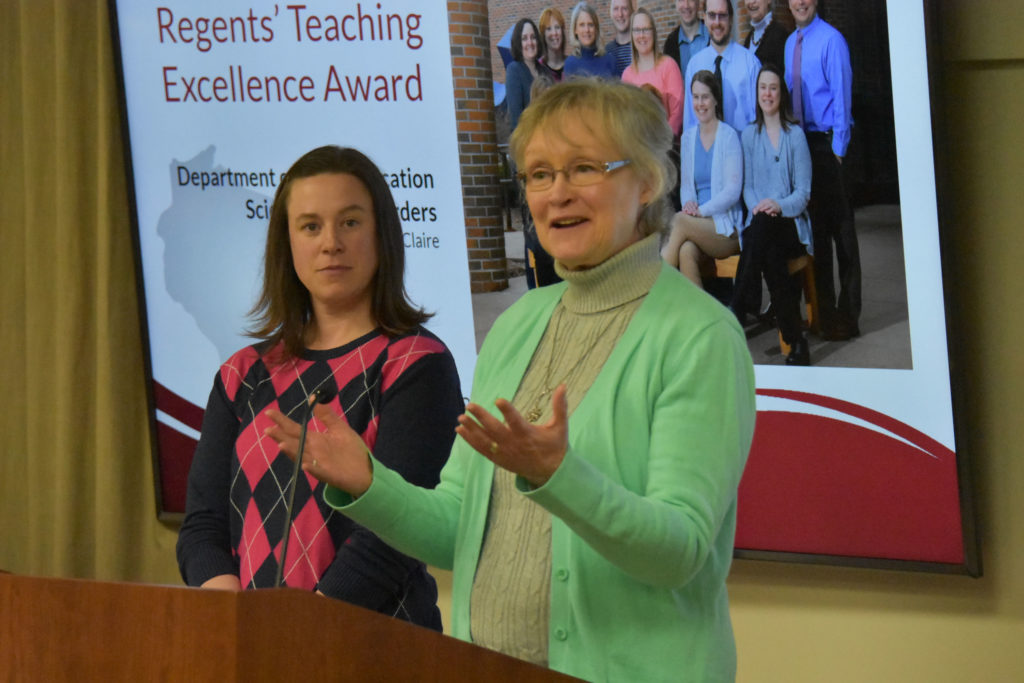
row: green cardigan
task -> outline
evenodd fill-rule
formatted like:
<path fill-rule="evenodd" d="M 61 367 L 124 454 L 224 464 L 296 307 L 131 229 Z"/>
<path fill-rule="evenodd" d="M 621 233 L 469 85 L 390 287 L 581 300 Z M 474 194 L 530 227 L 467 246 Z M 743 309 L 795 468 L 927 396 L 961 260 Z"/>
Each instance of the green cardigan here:
<path fill-rule="evenodd" d="M 552 514 L 552 569 L 549 636 L 550 668 L 591 680 L 642 680 L 727 681 L 735 678 L 736 658 L 725 584 L 732 557 L 738 486 L 751 442 L 755 418 L 754 375 L 744 336 L 732 315 L 667 264 L 570 421 L 569 450 L 559 469 L 544 486 L 534 489 L 520 479 L 518 489 Z M 485 529 L 494 465 L 458 438 L 436 490 L 414 487 L 375 460 L 373 485 L 357 500 L 329 487 L 325 500 L 399 549 L 437 567 L 454 570 L 452 635 L 469 641 L 470 593 Z M 472 400 L 498 414 L 493 400 L 513 396 L 566 284 L 531 290 L 499 318 L 485 341 L 477 364 Z"/>

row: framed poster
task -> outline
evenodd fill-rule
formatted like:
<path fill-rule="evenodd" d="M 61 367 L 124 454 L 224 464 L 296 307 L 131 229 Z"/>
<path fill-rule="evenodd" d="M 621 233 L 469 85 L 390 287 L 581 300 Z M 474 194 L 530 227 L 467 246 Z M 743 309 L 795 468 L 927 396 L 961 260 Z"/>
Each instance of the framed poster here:
<path fill-rule="evenodd" d="M 393 188 L 409 234 L 409 288 L 416 302 L 439 312 L 431 326 L 451 346 L 467 389 L 475 359 L 474 314 L 479 296 L 469 294 L 446 9 L 411 2 L 235 5 L 210 6 L 190 0 L 168 3 L 111 1 L 125 96 L 125 114 L 147 325 L 157 446 L 185 455 L 161 462 L 159 490 L 181 492 L 179 501 L 164 501 L 163 512 L 183 509 L 184 480 L 213 372 L 226 355 L 248 342 L 241 336 L 259 270 L 264 220 L 276 177 L 302 152 L 325 141 L 358 146 L 394 178 Z M 862 266 L 863 300 L 859 336 L 837 343 L 810 334 L 812 366 L 787 367 L 773 326 L 747 329 L 757 379 L 758 426 L 740 493 L 737 557 L 980 574 L 968 458 L 959 422 L 949 346 L 933 125 L 939 103 L 931 86 L 939 63 L 929 4 L 820 0 L 821 16 L 839 29 L 849 44 L 853 74 L 854 139 L 848 157 Z M 537 17 L 551 2 L 488 1 L 500 140 L 504 71 L 500 42 L 520 16 Z M 678 23 L 674 1 L 643 0 L 664 33 Z M 744 1 L 736 0 L 735 38 L 742 40 L 750 29 Z M 611 38 L 608 0 L 595 2 L 604 41 Z M 786 1 L 774 1 L 775 20 L 793 27 Z M 254 77 L 259 87 L 243 102 L 240 94 Z M 333 21 L 335 40 L 325 40 Z"/>

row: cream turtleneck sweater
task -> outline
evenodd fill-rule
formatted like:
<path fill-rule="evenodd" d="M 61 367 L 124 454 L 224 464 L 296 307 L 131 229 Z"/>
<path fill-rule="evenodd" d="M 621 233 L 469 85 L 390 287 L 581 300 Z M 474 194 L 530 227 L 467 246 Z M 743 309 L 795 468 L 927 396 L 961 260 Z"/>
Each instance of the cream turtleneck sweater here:
<path fill-rule="evenodd" d="M 567 384 L 569 416 L 573 414 L 660 273 L 659 235 L 653 235 L 636 242 L 593 269 L 569 271 L 556 262 L 556 272 L 569 284 L 548 324 L 512 402 L 516 409 L 533 422 L 544 423 L 551 418 L 551 393 L 561 382 Z M 470 604 L 472 640 L 477 644 L 541 665 L 547 665 L 551 553 L 551 521 L 549 513 L 517 492 L 513 473 L 496 467 L 488 516 L 488 525 L 474 581 Z"/>

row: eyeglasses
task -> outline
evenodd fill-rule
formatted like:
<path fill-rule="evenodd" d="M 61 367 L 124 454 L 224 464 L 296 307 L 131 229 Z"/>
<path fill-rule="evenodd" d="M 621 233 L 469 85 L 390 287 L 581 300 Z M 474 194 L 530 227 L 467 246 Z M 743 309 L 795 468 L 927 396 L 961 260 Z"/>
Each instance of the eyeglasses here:
<path fill-rule="evenodd" d="M 650 34 L 654 31 L 653 27 L 641 27 L 637 28 L 633 28 L 632 31 L 633 34 L 644 35 Z"/>
<path fill-rule="evenodd" d="M 726 12 L 704 12 L 707 19 L 713 22 L 726 22 L 729 18 L 729 14 Z"/>
<path fill-rule="evenodd" d="M 564 168 L 556 169 L 546 165 L 541 165 L 534 167 L 527 172 L 516 175 L 527 191 L 543 191 L 553 187 L 557 173 L 564 173 L 569 184 L 579 187 L 594 185 L 605 179 L 606 175 L 631 163 L 630 159 L 610 162 L 600 162 L 589 160 L 578 160 Z"/>

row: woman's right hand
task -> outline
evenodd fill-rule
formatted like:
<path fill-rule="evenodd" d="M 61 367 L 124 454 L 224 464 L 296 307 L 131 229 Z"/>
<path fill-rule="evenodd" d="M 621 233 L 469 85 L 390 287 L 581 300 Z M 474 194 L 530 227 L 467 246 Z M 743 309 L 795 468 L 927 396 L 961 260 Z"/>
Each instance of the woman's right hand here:
<path fill-rule="evenodd" d="M 691 216 L 700 217 L 699 205 L 693 200 L 689 200 L 681 207 L 681 212 Z"/>
<path fill-rule="evenodd" d="M 345 492 L 354 497 L 359 497 L 370 487 L 373 475 L 368 449 L 362 439 L 345 421 L 326 405 L 318 404 L 313 408 L 313 416 L 327 428 L 324 432 L 307 431 L 302 469 L 323 482 Z M 275 424 L 264 432 L 275 441 L 283 452 L 292 460 L 296 459 L 301 429 L 299 424 L 276 410 L 268 409 L 265 414 Z"/>

